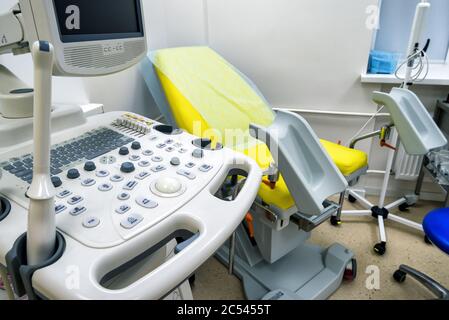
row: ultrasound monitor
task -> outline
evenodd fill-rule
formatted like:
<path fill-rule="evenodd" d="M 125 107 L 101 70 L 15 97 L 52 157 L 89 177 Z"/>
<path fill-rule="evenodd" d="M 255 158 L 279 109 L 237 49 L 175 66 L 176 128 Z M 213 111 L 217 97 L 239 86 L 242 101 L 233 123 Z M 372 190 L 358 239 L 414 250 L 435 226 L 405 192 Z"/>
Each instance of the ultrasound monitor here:
<path fill-rule="evenodd" d="M 65 76 L 96 76 L 115 73 L 130 67 L 137 63 L 145 56 L 147 49 L 144 27 L 144 20 L 141 0 L 20 0 L 20 8 L 22 12 L 26 39 L 30 43 L 40 40 L 48 41 L 53 44 L 55 52 L 54 75 Z"/>

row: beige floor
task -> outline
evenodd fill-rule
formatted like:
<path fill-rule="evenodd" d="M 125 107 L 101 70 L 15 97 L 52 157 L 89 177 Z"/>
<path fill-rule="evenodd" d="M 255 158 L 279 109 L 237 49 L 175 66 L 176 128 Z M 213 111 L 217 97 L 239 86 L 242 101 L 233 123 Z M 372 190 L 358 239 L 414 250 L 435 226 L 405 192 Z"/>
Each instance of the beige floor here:
<path fill-rule="evenodd" d="M 340 228 L 333 227 L 326 223 L 322 225 L 313 232 L 311 242 L 325 246 L 338 242 L 353 250 L 358 262 L 358 278 L 353 282 L 349 283 L 345 282 L 330 298 L 335 300 L 384 299 L 394 300 L 409 299 L 428 299 L 433 297 L 429 292 L 410 278 L 403 284 L 399 285 L 392 278 L 392 274 L 400 264 L 407 264 L 429 275 L 447 287 L 449 287 L 449 257 L 434 247 L 426 244 L 423 240 L 423 234 L 387 221 L 388 251 L 384 256 L 380 257 L 374 253 L 372 247 L 378 241 L 377 226 L 376 221 L 372 218 L 353 218 L 348 217 Z M 196 274 L 196 281 L 193 291 L 195 299 L 244 299 L 244 295 L 240 281 L 233 276 L 229 276 L 226 269 L 215 258 L 211 259 L 201 267 Z M 420 223 L 427 212 L 442 205 L 442 203 L 422 202 L 407 213 L 401 213 L 402 216 Z M 368 266 L 377 266 L 380 271 L 380 290 L 368 290 L 365 285 L 369 275 L 365 273 Z M 358 209 L 357 205 L 348 204 L 345 209 Z"/>

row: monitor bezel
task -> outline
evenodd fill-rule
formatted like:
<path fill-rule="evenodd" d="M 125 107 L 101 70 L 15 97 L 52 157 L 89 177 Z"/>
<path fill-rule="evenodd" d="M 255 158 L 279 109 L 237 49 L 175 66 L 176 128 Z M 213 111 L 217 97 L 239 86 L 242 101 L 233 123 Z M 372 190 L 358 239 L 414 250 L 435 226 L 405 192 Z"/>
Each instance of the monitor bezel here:
<path fill-rule="evenodd" d="M 140 32 L 124 33 L 97 34 L 68 35 L 63 35 L 60 28 L 59 17 L 58 19 L 55 2 L 58 0 L 52 0 L 54 17 L 58 31 L 60 39 L 62 43 L 70 43 L 81 42 L 96 41 L 115 40 L 135 38 L 141 38 L 145 36 L 142 13 L 141 2 L 140 0 L 133 0 L 136 4 L 137 16 Z"/>

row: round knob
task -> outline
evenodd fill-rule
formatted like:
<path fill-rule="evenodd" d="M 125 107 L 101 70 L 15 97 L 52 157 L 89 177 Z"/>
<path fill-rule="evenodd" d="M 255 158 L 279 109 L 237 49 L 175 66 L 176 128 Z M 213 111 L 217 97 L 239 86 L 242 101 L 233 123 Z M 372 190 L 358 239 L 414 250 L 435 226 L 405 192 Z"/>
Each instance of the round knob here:
<path fill-rule="evenodd" d="M 133 163 L 129 162 L 126 162 L 122 164 L 120 170 L 125 173 L 133 173 L 131 172 L 135 171 L 135 167 Z"/>
<path fill-rule="evenodd" d="M 96 165 L 93 161 L 90 161 L 86 162 L 84 166 L 84 170 L 90 172 L 96 170 Z"/>
<path fill-rule="evenodd" d="M 175 157 L 171 159 L 170 164 L 174 166 L 179 166 L 181 162 L 179 158 Z"/>
<path fill-rule="evenodd" d="M 53 184 L 54 187 L 57 188 L 61 186 L 63 184 L 61 179 L 59 177 L 55 176 L 51 178 L 51 180 Z"/>
<path fill-rule="evenodd" d="M 180 191 L 182 187 L 182 184 L 178 179 L 170 177 L 163 177 L 158 180 L 155 185 L 156 190 L 164 194 L 174 194 Z"/>
<path fill-rule="evenodd" d="M 124 156 L 129 154 L 129 149 L 126 147 L 121 147 L 119 151 L 119 154 Z"/>
<path fill-rule="evenodd" d="M 76 179 L 80 177 L 80 174 L 78 170 L 76 169 L 72 169 L 68 170 L 67 174 L 67 178 L 70 179 Z"/>
<path fill-rule="evenodd" d="M 141 149 L 141 145 L 140 142 L 136 141 L 132 143 L 131 148 L 134 150 L 139 150 Z"/>
<path fill-rule="evenodd" d="M 203 150 L 199 149 L 195 149 L 192 154 L 193 157 L 196 158 L 201 158 L 205 155 L 204 154 Z"/>

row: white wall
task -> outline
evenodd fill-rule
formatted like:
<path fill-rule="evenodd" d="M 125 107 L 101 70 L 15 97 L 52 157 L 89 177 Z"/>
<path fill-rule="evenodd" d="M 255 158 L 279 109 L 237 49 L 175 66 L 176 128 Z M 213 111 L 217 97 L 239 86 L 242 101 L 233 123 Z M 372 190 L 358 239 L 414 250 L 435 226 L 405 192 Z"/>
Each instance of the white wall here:
<path fill-rule="evenodd" d="M 370 103 L 370 94 L 374 87 L 369 85 L 363 86 L 359 82 L 360 75 L 366 68 L 372 33 L 366 26 L 367 16 L 365 12 L 368 5 L 376 4 L 378 0 L 352 0 L 340 1 L 318 0 L 311 1 L 291 0 L 208 0 L 209 22 L 209 37 L 211 45 L 254 79 L 273 105 L 289 107 L 312 107 L 321 109 L 366 112 L 374 111 L 375 107 Z"/>

